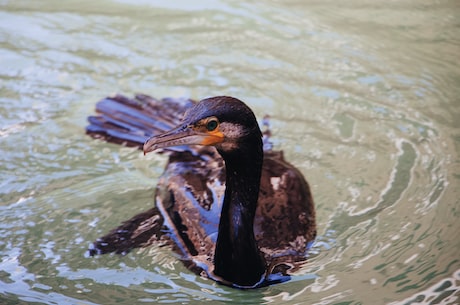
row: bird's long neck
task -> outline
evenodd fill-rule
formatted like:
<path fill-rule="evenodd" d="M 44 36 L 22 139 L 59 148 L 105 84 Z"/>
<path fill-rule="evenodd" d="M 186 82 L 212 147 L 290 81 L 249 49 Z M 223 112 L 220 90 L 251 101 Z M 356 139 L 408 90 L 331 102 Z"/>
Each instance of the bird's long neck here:
<path fill-rule="evenodd" d="M 265 262 L 258 249 L 254 234 L 253 227 L 258 198 L 263 157 L 262 143 L 260 137 L 254 137 L 241 144 L 238 150 L 231 153 L 220 152 L 226 163 L 226 190 L 221 215 L 214 259 L 214 274 L 233 284 L 240 286 L 253 286 L 260 281 L 266 270 Z"/>

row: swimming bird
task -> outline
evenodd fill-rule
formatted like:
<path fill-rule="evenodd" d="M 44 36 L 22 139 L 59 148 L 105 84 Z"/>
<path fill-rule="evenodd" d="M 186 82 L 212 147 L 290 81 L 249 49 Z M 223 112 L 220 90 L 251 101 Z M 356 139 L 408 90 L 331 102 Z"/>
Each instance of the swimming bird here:
<path fill-rule="evenodd" d="M 145 95 L 137 95 L 134 100 L 119 95 L 99 102 L 96 108 L 100 115 L 89 117 L 88 134 L 113 142 L 143 148 L 144 154 L 157 151 L 167 154 L 169 158 L 164 174 L 160 177 L 155 194 L 155 207 L 130 219 L 92 244 L 89 250 L 90 255 L 101 254 L 109 252 L 125 253 L 134 248 L 167 239 L 172 240 L 176 249 L 191 269 L 220 283 L 239 288 L 256 288 L 286 280 L 290 270 L 306 260 L 307 252 L 316 235 L 315 212 L 313 199 L 308 183 L 297 169 L 285 161 L 282 152 L 272 150 L 264 136 L 251 109 L 239 99 L 227 96 L 216 96 L 199 101 L 172 99 L 157 100 Z M 179 113 L 185 113 L 180 120 Z"/>

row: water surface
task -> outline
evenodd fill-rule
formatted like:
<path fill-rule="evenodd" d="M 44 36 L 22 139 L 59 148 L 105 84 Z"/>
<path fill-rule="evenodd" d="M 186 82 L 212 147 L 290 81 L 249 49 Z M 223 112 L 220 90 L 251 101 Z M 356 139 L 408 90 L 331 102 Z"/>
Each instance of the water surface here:
<path fill-rule="evenodd" d="M 0 21 L 0 303 L 92 304 L 139 303 L 198 304 L 208 300 L 215 304 L 458 304 L 460 300 L 460 224 L 459 220 L 460 80 L 460 7 L 456 1 L 413 1 L 379 2 L 362 0 L 338 1 L 259 1 L 240 3 L 229 1 L 206 1 L 199 4 L 175 1 L 47 1 L 1 1 Z M 311 185 L 316 199 L 319 234 L 307 264 L 287 283 L 252 291 L 241 291 L 222 286 L 188 271 L 169 247 L 154 246 L 136 250 L 125 256 L 109 255 L 90 259 L 83 255 L 90 242 L 127 219 L 153 205 L 153 190 L 166 160 L 159 155 L 143 156 L 139 151 L 95 141 L 84 134 L 86 116 L 93 113 L 96 101 L 112 93 L 132 94 L 140 92 L 161 96 L 204 98 L 213 95 L 233 95 L 246 101 L 259 117 L 270 114 L 276 149 L 283 149 L 288 160 L 299 167 Z"/>

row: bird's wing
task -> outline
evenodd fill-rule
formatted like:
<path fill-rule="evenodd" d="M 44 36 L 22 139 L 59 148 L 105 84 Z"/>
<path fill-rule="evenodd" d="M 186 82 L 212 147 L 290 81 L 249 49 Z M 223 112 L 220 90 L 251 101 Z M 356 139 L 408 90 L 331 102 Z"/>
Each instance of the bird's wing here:
<path fill-rule="evenodd" d="M 316 236 L 315 215 L 313 200 L 309 186 L 301 173 L 293 166 L 284 160 L 282 152 L 265 152 L 258 203 L 255 220 L 254 229 L 258 245 L 268 261 L 276 260 L 277 257 L 286 257 L 290 256 L 294 259 L 302 259 Z"/>

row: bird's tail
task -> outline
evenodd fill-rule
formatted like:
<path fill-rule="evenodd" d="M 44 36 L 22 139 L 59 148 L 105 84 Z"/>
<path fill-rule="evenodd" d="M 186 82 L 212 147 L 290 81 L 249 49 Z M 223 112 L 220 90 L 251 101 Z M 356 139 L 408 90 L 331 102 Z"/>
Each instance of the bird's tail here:
<path fill-rule="evenodd" d="M 98 115 L 88 117 L 89 124 L 86 128 L 86 133 L 95 138 L 99 138 L 109 142 L 142 148 L 144 141 L 150 137 L 167 131 L 178 125 L 184 112 L 195 103 L 192 99 L 182 99 L 164 98 L 159 100 L 149 96 L 138 94 L 133 99 L 120 95 L 105 98 L 98 102 L 96 106 L 96 111 Z"/>

